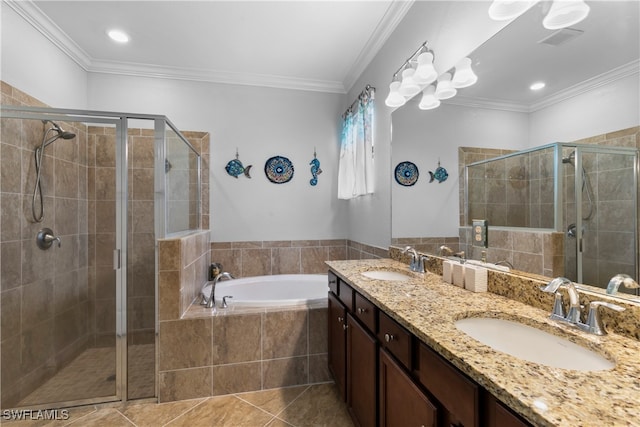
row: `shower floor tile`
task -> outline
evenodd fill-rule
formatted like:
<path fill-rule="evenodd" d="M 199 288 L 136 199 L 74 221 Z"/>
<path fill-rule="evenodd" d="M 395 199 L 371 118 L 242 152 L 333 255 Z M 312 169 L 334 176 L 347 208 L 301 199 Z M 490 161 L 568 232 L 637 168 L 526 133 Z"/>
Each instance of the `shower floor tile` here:
<path fill-rule="evenodd" d="M 99 348 L 90 348 L 84 351 L 69 364 L 41 386 L 18 403 L 17 407 L 23 407 L 53 402 L 73 401 L 82 399 L 114 396 L 116 392 L 115 368 L 116 353 L 114 347 L 103 347 Z M 154 363 L 148 362 L 155 360 L 155 349 L 153 344 L 130 346 L 128 355 L 129 363 L 129 396 L 136 398 L 154 396 L 154 372 L 155 368 Z"/>

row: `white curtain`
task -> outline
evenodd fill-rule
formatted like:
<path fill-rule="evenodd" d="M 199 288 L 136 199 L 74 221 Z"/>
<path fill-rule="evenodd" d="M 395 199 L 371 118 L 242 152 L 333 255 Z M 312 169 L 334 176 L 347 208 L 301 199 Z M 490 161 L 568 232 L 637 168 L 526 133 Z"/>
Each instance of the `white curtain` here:
<path fill-rule="evenodd" d="M 360 96 L 356 106 L 347 110 L 343 118 L 343 125 L 341 137 L 341 146 L 338 177 L 338 199 L 351 199 L 363 195 L 374 193 L 374 164 L 373 157 L 374 153 L 373 130 L 373 119 L 374 113 L 373 90 L 365 90 Z"/>

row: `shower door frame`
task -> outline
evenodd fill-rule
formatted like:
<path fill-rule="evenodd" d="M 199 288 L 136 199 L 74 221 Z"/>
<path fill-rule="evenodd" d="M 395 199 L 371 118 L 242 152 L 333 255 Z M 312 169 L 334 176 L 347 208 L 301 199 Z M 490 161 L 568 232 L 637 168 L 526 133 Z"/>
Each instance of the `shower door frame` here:
<path fill-rule="evenodd" d="M 127 386 L 128 379 L 127 364 L 127 271 L 128 251 L 127 242 L 129 193 L 128 188 L 129 145 L 128 140 L 128 128 L 129 120 L 152 120 L 154 125 L 154 203 L 155 259 L 157 267 L 157 240 L 166 237 L 166 180 L 163 172 L 166 152 L 165 130 L 168 125 L 190 149 L 198 154 L 198 196 L 200 196 L 200 155 L 170 120 L 166 116 L 158 115 L 100 111 L 50 108 L 46 107 L 28 107 L 1 105 L 2 117 L 20 119 L 45 120 L 116 125 L 116 242 L 113 257 L 113 263 L 116 276 L 116 384 L 115 395 L 74 400 L 45 403 L 29 406 L 30 409 L 41 409 L 54 407 L 67 407 L 129 400 Z M 157 342 L 159 329 L 158 308 L 158 275 L 155 267 L 155 323 L 155 357 L 154 396 L 149 398 L 158 399 L 158 365 L 159 359 Z M 198 197 L 198 212 L 200 211 L 200 198 Z M 202 219 L 198 213 L 198 223 Z"/>

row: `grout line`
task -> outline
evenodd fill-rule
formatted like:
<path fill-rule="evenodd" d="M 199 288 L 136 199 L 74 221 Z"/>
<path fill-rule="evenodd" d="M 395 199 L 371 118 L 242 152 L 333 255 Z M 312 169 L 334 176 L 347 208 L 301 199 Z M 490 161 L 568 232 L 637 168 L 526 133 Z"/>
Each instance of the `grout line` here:
<path fill-rule="evenodd" d="M 189 412 L 193 410 L 197 407 L 203 404 L 211 397 L 206 397 L 208 398 L 202 398 L 202 401 L 197 403 L 189 409 L 185 410 L 181 413 L 164 424 L 162 425 L 164 426 L 168 425 L 179 418 L 185 415 Z"/>

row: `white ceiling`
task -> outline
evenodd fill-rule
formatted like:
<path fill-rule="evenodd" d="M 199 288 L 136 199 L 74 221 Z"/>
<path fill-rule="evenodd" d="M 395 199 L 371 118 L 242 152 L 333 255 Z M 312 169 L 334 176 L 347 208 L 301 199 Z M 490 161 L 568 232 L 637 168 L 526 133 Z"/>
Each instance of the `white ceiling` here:
<path fill-rule="evenodd" d="M 348 91 L 404 15 L 413 2 L 395 0 L 355 1 L 34 1 L 28 0 L 9 4 L 88 71 L 160 76 L 198 80 L 268 86 L 342 93 Z M 105 33 L 112 28 L 122 29 L 130 35 L 131 41 L 125 45 L 113 43 Z"/>

